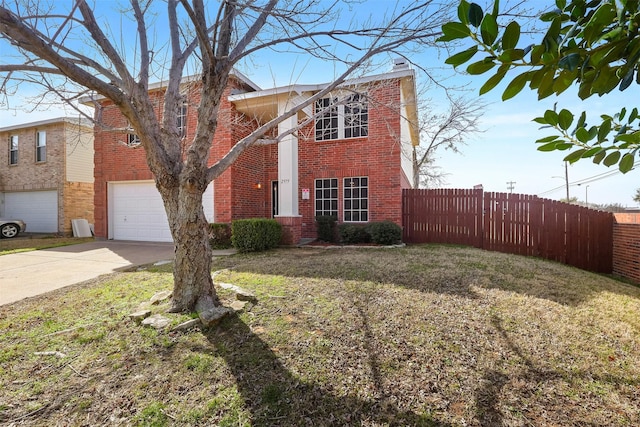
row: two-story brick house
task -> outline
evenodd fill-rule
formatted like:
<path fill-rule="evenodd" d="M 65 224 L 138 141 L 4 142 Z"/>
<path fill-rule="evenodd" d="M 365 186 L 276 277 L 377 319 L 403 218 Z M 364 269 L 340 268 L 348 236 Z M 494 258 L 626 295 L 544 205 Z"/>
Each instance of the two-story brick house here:
<path fill-rule="evenodd" d="M 23 219 L 27 224 L 28 232 L 72 234 L 71 219 L 86 219 L 89 223 L 93 223 L 94 178 L 93 173 L 93 126 L 91 121 L 68 118 L 57 118 L 0 128 L 0 140 L 4 145 L 4 160 L 0 162 L 0 216 Z"/>
<path fill-rule="evenodd" d="M 401 189 L 410 187 L 413 180 L 412 149 L 418 142 L 414 71 L 401 64 L 388 73 L 352 80 L 278 126 L 277 135 L 286 135 L 276 144 L 254 146 L 244 152 L 234 164 L 212 183 L 203 198 L 205 213 L 211 222 L 229 222 L 235 219 L 255 217 L 274 217 L 284 225 L 288 242 L 295 243 L 302 238 L 316 238 L 315 216 L 335 215 L 339 222 L 363 223 L 388 220 L 401 224 Z M 95 228 L 96 236 L 113 239 L 167 241 L 171 240 L 163 205 L 145 161 L 143 149 L 132 149 L 136 136 L 108 130 L 108 127 L 126 128 L 126 121 L 114 106 L 104 100 L 100 109 L 101 120 L 109 126 L 95 128 Z M 221 102 L 217 129 L 211 150 L 210 165 L 220 158 L 240 139 L 261 124 L 326 87 L 326 85 L 294 85 L 263 90 L 239 73 L 234 73 Z M 179 123 L 187 142 L 193 134 L 198 91 L 188 92 Z M 159 85 L 150 89 L 161 100 L 163 88 Z"/>

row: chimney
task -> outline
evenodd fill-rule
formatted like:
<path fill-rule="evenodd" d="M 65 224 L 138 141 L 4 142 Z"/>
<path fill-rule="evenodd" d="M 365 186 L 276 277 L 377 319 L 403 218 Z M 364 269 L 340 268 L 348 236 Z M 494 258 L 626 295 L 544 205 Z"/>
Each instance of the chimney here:
<path fill-rule="evenodd" d="M 409 65 L 408 61 L 404 58 L 400 57 L 393 59 L 393 69 L 394 71 L 398 70 L 409 69 Z"/>

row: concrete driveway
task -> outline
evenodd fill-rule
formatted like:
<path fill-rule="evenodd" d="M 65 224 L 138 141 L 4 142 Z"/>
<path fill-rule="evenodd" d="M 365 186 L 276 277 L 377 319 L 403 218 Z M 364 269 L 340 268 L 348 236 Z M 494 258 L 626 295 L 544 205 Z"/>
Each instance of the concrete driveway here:
<path fill-rule="evenodd" d="M 143 264 L 164 260 L 173 260 L 174 254 L 173 243 L 110 241 L 98 241 L 56 248 L 0 256 L 0 305 L 6 304 L 37 295 L 73 284 L 95 278 L 101 275 Z"/>

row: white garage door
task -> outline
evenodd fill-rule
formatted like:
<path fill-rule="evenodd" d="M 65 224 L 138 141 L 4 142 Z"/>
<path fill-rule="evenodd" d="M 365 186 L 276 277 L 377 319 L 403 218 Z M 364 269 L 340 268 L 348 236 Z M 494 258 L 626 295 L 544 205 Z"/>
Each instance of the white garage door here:
<path fill-rule="evenodd" d="M 112 208 L 109 222 L 110 238 L 117 240 L 152 241 L 161 242 L 171 242 L 172 239 L 164 206 L 160 195 L 152 181 L 139 181 L 124 183 L 111 183 L 110 188 L 110 199 Z M 205 215 L 209 221 L 213 221 L 213 185 L 210 184 L 203 196 L 203 204 Z"/>
<path fill-rule="evenodd" d="M 5 193 L 5 200 L 4 215 L 10 218 L 21 219 L 27 223 L 27 232 L 50 233 L 58 233 L 58 194 L 56 190 L 52 191 L 39 191 L 23 192 Z"/>

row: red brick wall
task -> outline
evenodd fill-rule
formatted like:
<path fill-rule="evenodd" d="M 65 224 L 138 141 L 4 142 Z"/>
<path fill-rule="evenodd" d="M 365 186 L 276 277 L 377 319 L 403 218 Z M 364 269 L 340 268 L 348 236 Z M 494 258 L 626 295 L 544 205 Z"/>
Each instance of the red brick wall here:
<path fill-rule="evenodd" d="M 343 178 L 365 176 L 369 178 L 369 221 L 391 220 L 401 226 L 402 214 L 401 190 L 403 183 L 401 165 L 401 154 L 399 141 L 400 129 L 400 115 L 399 111 L 400 99 L 399 81 L 386 82 L 382 85 L 369 88 L 369 137 L 323 141 L 314 141 L 313 124 L 300 134 L 310 136 L 299 140 L 299 189 L 309 188 L 311 195 L 310 199 L 304 200 L 300 197 L 300 213 L 303 217 L 302 228 L 302 237 L 316 238 L 316 228 L 314 220 L 314 194 L 315 178 L 337 178 L 339 187 L 338 212 L 339 222 L 342 222 L 343 193 Z"/>
<path fill-rule="evenodd" d="M 111 181 L 148 180 L 154 178 L 147 165 L 144 148 L 127 148 L 128 137 L 127 133 L 112 131 L 101 126 L 95 126 L 94 131 L 94 221 L 94 232 L 97 237 L 107 238 L 108 234 L 108 222 L 107 183 Z M 104 102 L 101 110 L 96 115 L 96 120 L 114 128 L 123 128 L 127 127 L 127 121 L 115 105 L 109 102 Z M 156 100 L 160 99 L 161 93 L 156 93 Z"/>
<path fill-rule="evenodd" d="M 266 175 L 268 146 L 255 146 L 244 151 L 231 169 L 232 189 L 232 212 L 231 219 L 239 219 L 261 217 L 270 217 L 267 199 L 270 193 Z M 235 142 L 250 134 L 258 125 L 246 117 L 236 113 L 236 119 L 231 127 L 231 141 Z M 229 111 L 235 111 L 230 104 Z"/>
<path fill-rule="evenodd" d="M 215 222 L 230 222 L 235 219 L 265 216 L 264 206 L 265 176 L 265 159 L 266 147 L 257 146 L 250 148 L 241 154 L 237 161 L 219 177 L 214 180 L 214 200 Z M 231 81 L 221 100 L 220 111 L 218 118 L 218 125 L 212 146 L 210 164 L 221 158 L 232 148 L 235 143 L 252 132 L 257 126 L 256 122 L 236 111 L 234 106 L 228 101 L 229 92 L 239 86 Z M 262 188 L 256 189 L 258 182 Z"/>
<path fill-rule="evenodd" d="M 141 147 L 133 149 L 126 146 L 127 134 L 106 129 L 97 126 L 95 130 L 95 194 L 94 198 L 95 210 L 95 236 L 107 238 L 108 234 L 107 205 L 107 183 L 115 181 L 142 180 L 154 179 L 147 165 L 145 150 Z M 231 90 L 238 87 L 239 83 L 232 79 L 223 96 L 220 108 L 219 123 L 214 139 L 208 164 L 212 165 L 231 148 L 234 142 L 233 138 L 239 135 L 248 133 L 247 127 L 252 125 L 246 120 L 237 121 L 239 114 L 232 110 L 232 105 L 226 100 Z M 214 181 L 214 209 L 216 222 L 228 222 L 232 219 L 235 208 L 231 185 L 234 175 L 233 166 Z M 127 121 L 113 104 L 105 102 L 100 115 L 101 122 L 115 128 L 123 128 L 127 126 Z M 197 121 L 197 109 L 200 94 L 196 89 L 188 94 L 186 142 L 192 138 Z M 163 91 L 153 92 L 157 115 L 161 114 Z M 246 205 L 238 206 L 246 210 Z M 251 200 L 256 203 L 254 196 Z M 238 123 L 245 123 L 239 127 Z"/>
<path fill-rule="evenodd" d="M 613 234 L 613 273 L 631 280 L 640 284 L 640 214 L 621 214 L 615 213 L 615 218 Z"/>

